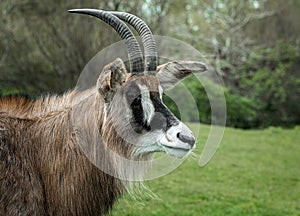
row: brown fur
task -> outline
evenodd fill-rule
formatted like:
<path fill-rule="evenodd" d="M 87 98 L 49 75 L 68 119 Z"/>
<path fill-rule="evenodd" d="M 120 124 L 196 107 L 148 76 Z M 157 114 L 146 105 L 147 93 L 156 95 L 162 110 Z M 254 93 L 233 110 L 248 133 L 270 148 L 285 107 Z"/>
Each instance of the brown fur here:
<path fill-rule="evenodd" d="M 126 145 L 115 130 L 111 120 L 116 113 L 113 109 L 107 114 L 106 124 L 103 124 L 104 99 L 95 87 L 81 93 L 74 91 L 67 93 L 61 97 L 44 97 L 35 101 L 20 97 L 0 98 L 0 215 L 103 215 L 110 210 L 114 202 L 125 190 L 124 182 L 98 169 L 85 155 L 96 149 L 94 145 L 104 158 L 97 158 L 113 172 L 115 164 L 105 153 L 105 149 L 99 145 L 99 136 L 107 143 L 109 148 L 117 152 L 122 156 L 129 158 L 132 151 L 130 145 Z"/>
<path fill-rule="evenodd" d="M 120 196 L 124 188 L 119 180 L 102 172 L 93 165 L 78 148 L 70 119 L 71 111 L 69 103 L 72 97 L 76 97 L 76 93 L 72 92 L 60 98 L 52 97 L 43 98 L 34 102 L 21 97 L 0 99 L 0 170 L 1 174 L 0 183 L 0 215 L 100 215 L 107 212 L 112 206 L 117 197 Z"/>

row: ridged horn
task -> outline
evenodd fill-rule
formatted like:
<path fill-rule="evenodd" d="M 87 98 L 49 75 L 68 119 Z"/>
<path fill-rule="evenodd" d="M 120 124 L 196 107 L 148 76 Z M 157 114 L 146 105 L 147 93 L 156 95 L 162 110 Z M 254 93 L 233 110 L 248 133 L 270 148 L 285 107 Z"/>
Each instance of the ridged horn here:
<path fill-rule="evenodd" d="M 150 29 L 146 23 L 138 17 L 134 15 L 124 12 L 122 12 L 108 11 L 118 17 L 120 19 L 126 22 L 135 28 L 135 29 L 141 37 L 142 42 L 144 47 L 145 57 L 145 71 L 148 72 L 155 72 L 158 64 L 158 60 L 157 53 L 156 43 L 152 33 Z"/>
<path fill-rule="evenodd" d="M 110 25 L 121 37 L 125 42 L 127 48 L 129 61 L 130 65 L 130 73 L 133 74 L 141 74 L 144 70 L 143 56 L 141 50 L 137 41 L 133 34 L 126 24 L 122 22 L 119 18 L 112 14 L 108 12 L 100 10 L 92 9 L 73 9 L 67 11 L 71 13 L 76 13 L 88 15 L 96 17 L 100 19 Z"/>

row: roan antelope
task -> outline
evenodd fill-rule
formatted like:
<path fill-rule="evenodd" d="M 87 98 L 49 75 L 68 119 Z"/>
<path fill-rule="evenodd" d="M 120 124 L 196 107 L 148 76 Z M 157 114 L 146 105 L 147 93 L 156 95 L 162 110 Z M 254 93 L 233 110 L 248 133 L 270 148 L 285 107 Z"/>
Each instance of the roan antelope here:
<path fill-rule="evenodd" d="M 103 68 L 94 87 L 82 92 L 74 90 L 60 96 L 49 96 L 34 100 L 16 96 L 0 98 L 0 215 L 102 215 L 108 213 L 114 203 L 126 190 L 126 175 L 130 175 L 132 167 L 118 168 L 123 166 L 110 155 L 105 154 L 108 149 L 123 158 L 134 161 L 144 161 L 152 156 L 156 152 L 163 152 L 179 158 L 188 155 L 195 146 L 195 138 L 185 124 L 178 120 L 162 102 L 163 91 L 171 87 L 177 82 L 194 72 L 201 72 L 206 70 L 206 66 L 202 62 L 182 61 L 171 62 L 158 66 L 158 59 L 154 37 L 146 24 L 136 16 L 121 12 L 108 12 L 90 9 L 76 9 L 69 12 L 91 15 L 99 18 L 113 27 L 125 42 L 127 49 L 130 68 L 127 70 L 122 60 L 118 58 Z M 98 168 L 86 155 L 94 151 L 100 152 L 95 160 L 102 161 L 114 174 L 112 175 Z M 144 48 L 144 56 L 132 32 L 124 22 L 132 26 L 141 37 Z"/>

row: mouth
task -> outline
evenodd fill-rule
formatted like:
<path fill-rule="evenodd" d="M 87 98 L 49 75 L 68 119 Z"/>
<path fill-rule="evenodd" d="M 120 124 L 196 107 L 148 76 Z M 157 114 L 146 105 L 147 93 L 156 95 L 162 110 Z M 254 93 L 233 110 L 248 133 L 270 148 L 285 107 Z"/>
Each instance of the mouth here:
<path fill-rule="evenodd" d="M 182 140 L 183 138 L 180 139 L 176 136 L 166 136 L 166 134 L 162 133 L 157 135 L 156 136 L 156 141 L 152 142 L 141 142 L 142 144 L 136 149 L 135 153 L 139 155 L 151 155 L 155 153 L 161 152 L 179 159 L 182 159 L 188 156 L 196 146 L 194 143 L 192 144 L 189 142 L 182 142 L 187 140 L 186 139 Z"/>
<path fill-rule="evenodd" d="M 138 152 L 144 154 L 142 155 L 146 155 L 161 152 L 166 154 L 180 159 L 184 158 L 190 154 L 193 148 L 179 147 L 171 146 L 162 144 L 158 142 L 152 145 L 147 147 L 147 148 L 140 149 Z"/>
<path fill-rule="evenodd" d="M 161 145 L 161 146 L 163 149 L 165 153 L 180 159 L 184 158 L 184 157 L 189 155 L 189 154 L 192 150 L 192 148 L 185 148 L 169 146 L 165 145 Z"/>

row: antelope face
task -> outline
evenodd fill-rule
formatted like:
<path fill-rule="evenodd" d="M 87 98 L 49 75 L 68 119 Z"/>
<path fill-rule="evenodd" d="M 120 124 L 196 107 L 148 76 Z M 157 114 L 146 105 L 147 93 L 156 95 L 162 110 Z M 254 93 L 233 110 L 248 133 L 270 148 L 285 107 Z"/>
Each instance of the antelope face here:
<path fill-rule="evenodd" d="M 141 76 L 135 75 L 129 75 L 126 71 L 125 65 L 121 59 L 117 59 L 105 67 L 100 76 L 98 82 L 98 89 L 107 103 L 106 107 L 107 119 L 115 123 L 109 123 L 115 128 L 117 136 L 121 137 L 132 145 L 132 152 L 134 156 L 141 157 L 149 155 L 155 152 L 164 152 L 173 156 L 181 158 L 189 154 L 195 146 L 195 139 L 192 133 L 188 127 L 178 119 L 174 115 L 167 107 L 162 100 L 163 91 L 176 83 L 179 79 L 174 78 L 179 77 L 184 78 L 193 72 L 202 71 L 204 66 L 202 63 L 185 61 L 172 62 L 159 66 L 155 76 L 147 74 Z"/>
<path fill-rule="evenodd" d="M 162 101 L 163 88 L 162 88 L 158 79 L 154 76 L 146 75 L 142 77 L 135 77 L 129 80 L 126 87 L 125 94 L 127 105 L 129 108 L 130 118 L 129 116 L 130 125 L 137 135 L 135 140 L 136 144 L 136 148 L 134 152 L 139 155 L 146 155 L 153 152 L 161 151 L 180 158 L 184 156 L 195 147 L 195 139 L 191 131 L 182 122 L 178 120 Z"/>
<path fill-rule="evenodd" d="M 104 67 L 97 82 L 97 88 L 103 99 L 106 105 L 105 110 L 107 122 L 106 130 L 102 135 L 112 134 L 125 140 L 132 145 L 131 152 L 137 157 L 149 155 L 154 152 L 164 152 L 176 157 L 181 158 L 188 154 L 195 146 L 195 139 L 192 133 L 185 124 L 178 120 L 164 104 L 162 100 L 163 91 L 174 86 L 180 80 L 193 73 L 205 71 L 206 67 L 203 63 L 190 61 L 177 61 L 158 66 L 158 60 L 155 41 L 153 36 L 148 26 L 136 16 L 127 13 L 113 12 L 107 12 L 99 10 L 87 9 L 76 9 L 69 12 L 86 14 L 97 17 L 104 21 L 113 27 L 125 41 L 127 46 L 130 69 L 128 73 L 122 60 L 118 58 L 110 64 Z M 143 55 L 138 43 L 132 32 L 123 21 L 133 26 L 140 36 L 144 47 L 144 53 Z"/>

